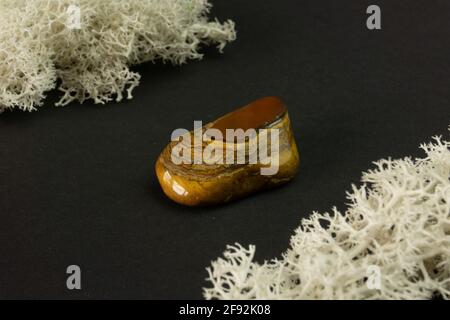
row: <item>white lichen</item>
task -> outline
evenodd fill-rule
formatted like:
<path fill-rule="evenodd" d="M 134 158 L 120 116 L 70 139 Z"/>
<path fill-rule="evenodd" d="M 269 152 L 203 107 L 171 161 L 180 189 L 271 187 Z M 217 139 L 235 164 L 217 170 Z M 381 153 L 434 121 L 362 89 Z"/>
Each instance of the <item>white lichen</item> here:
<path fill-rule="evenodd" d="M 208 271 L 212 287 L 203 290 L 206 299 L 428 299 L 434 297 L 450 298 L 450 142 L 434 137 L 433 143 L 421 145 L 427 156 L 421 159 L 383 160 L 375 162 L 376 168 L 363 174 L 361 187 L 355 187 L 348 193 L 349 205 L 343 215 L 334 208 L 332 214 L 320 214 L 316 212 L 309 218 L 303 220 L 291 240 L 290 248 L 279 259 L 260 264 L 254 261 L 255 247 L 251 246 L 247 249 L 238 244 L 227 247 L 224 257 L 214 261 Z M 379 272 L 379 287 L 368 286 L 368 270 L 375 267 Z"/>
<path fill-rule="evenodd" d="M 125 92 L 128 98 L 132 98 L 132 91 L 139 83 L 140 75 L 130 70 L 130 66 L 149 61 L 160 61 L 182 64 L 191 59 L 202 59 L 202 54 L 198 52 L 200 44 L 216 44 L 221 52 L 227 42 L 235 40 L 236 35 L 233 22 L 229 20 L 223 23 L 216 21 L 209 21 L 207 16 L 211 6 L 207 0 L 31 0 L 0 0 L 0 112 L 6 109 L 18 108 L 25 111 L 31 111 L 42 105 L 46 92 L 58 86 L 64 94 L 56 105 L 65 105 L 75 100 L 82 102 L 88 98 L 102 104 L 112 100 L 121 101 Z M 80 10 L 80 28 L 73 28 L 74 12 L 68 8 L 75 6 Z"/>

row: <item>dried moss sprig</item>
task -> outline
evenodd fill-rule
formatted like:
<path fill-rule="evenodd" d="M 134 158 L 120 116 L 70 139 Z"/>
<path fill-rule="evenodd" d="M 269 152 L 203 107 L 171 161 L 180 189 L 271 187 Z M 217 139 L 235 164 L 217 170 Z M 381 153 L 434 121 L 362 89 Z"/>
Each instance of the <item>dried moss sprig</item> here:
<path fill-rule="evenodd" d="M 361 187 L 354 186 L 348 197 L 350 204 L 343 215 L 334 208 L 332 214 L 320 214 L 316 212 L 308 219 L 304 219 L 292 238 L 290 247 L 280 260 L 274 260 L 260 264 L 254 261 L 255 246 L 251 246 L 247 249 L 238 244 L 227 247 L 224 257 L 214 261 L 208 271 L 212 287 L 203 290 L 206 299 L 427 299 L 438 296 L 446 299 L 450 298 L 450 142 L 435 136 L 433 143 L 420 145 L 427 155 L 423 159 L 382 160 L 375 162 L 376 168 L 363 174 Z M 368 270 L 374 267 L 379 269 L 379 288 L 367 286 Z"/>
<path fill-rule="evenodd" d="M 59 89 L 64 93 L 57 105 L 66 105 L 75 100 L 82 102 L 88 99 L 103 104 L 112 100 L 121 101 L 125 91 L 128 98 L 132 98 L 132 91 L 139 84 L 140 74 L 129 70 L 129 66 L 149 61 L 160 61 L 182 64 L 191 59 L 202 59 L 202 54 L 198 52 L 199 44 L 216 44 L 221 52 L 227 43 L 234 40 L 236 36 L 233 22 L 229 20 L 223 23 L 208 20 L 207 16 L 211 6 L 207 0 L 32 0 L 0 0 L 0 112 L 6 109 L 18 108 L 25 111 L 32 111 L 42 104 L 46 92 L 56 87 L 58 78 L 60 80 Z M 75 4 L 80 10 L 80 29 L 71 27 L 74 12 L 68 9 Z"/>

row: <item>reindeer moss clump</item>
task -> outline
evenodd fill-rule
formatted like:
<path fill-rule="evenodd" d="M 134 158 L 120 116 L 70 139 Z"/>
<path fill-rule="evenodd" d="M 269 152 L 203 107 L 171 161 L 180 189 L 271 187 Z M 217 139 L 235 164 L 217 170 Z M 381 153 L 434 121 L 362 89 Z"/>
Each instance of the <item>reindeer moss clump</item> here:
<path fill-rule="evenodd" d="M 292 238 L 290 247 L 280 259 L 260 264 L 254 261 L 255 247 L 251 246 L 247 249 L 240 245 L 228 246 L 223 258 L 214 261 L 208 270 L 211 287 L 204 289 L 204 296 L 208 299 L 428 299 L 434 297 L 450 298 L 450 142 L 436 137 L 433 143 L 421 145 L 427 156 L 420 159 L 382 160 L 375 163 L 376 168 L 363 174 L 361 187 L 354 187 L 348 194 L 349 206 L 343 214 L 334 209 L 332 214 L 315 213 L 308 219 L 303 220 Z M 378 270 L 379 286 L 369 285 L 372 270 Z"/>
<path fill-rule="evenodd" d="M 223 23 L 208 20 L 210 5 L 207 0 L 55 0 L 0 0 L 0 112 L 6 109 L 18 108 L 25 111 L 32 111 L 42 104 L 46 92 L 58 86 L 63 94 L 57 105 L 65 105 L 75 100 L 82 102 L 89 98 L 101 104 L 114 100 L 118 101 L 122 100 L 125 92 L 126 98 L 132 98 L 132 91 L 139 83 L 140 75 L 130 70 L 130 66 L 149 61 L 160 61 L 182 64 L 191 59 L 201 59 L 203 55 L 198 52 L 200 44 L 216 44 L 221 52 L 227 43 L 234 40 L 236 36 L 233 22 L 229 20 Z M 69 9 L 75 5 L 79 8 L 80 24 L 78 29 L 73 27 L 74 11 Z"/>

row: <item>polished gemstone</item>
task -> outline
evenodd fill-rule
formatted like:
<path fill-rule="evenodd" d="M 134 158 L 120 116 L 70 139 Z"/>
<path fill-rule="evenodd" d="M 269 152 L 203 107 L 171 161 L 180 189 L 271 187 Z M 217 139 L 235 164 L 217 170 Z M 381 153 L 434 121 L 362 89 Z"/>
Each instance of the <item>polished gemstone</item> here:
<path fill-rule="evenodd" d="M 286 183 L 292 179 L 298 171 L 299 157 L 286 106 L 279 97 L 265 97 L 227 114 L 212 122 L 194 129 L 183 134 L 173 141 L 163 150 L 156 163 L 156 173 L 161 186 L 165 194 L 174 201 L 183 205 L 194 206 L 213 205 L 228 202 L 251 194 L 261 190 L 275 187 Z"/>

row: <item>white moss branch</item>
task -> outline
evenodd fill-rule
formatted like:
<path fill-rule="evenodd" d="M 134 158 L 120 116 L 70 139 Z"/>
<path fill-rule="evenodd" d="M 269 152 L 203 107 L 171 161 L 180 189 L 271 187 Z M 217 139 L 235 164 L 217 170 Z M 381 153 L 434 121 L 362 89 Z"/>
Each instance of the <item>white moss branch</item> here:
<path fill-rule="evenodd" d="M 376 168 L 362 174 L 362 187 L 353 186 L 348 194 L 349 206 L 343 214 L 334 209 L 332 215 L 315 213 L 309 218 L 303 220 L 291 240 L 291 246 L 283 255 L 282 259 L 259 264 L 254 261 L 255 247 L 251 246 L 247 249 L 238 244 L 227 247 L 223 258 L 214 261 L 208 271 L 211 287 L 203 290 L 206 299 L 427 299 L 437 295 L 446 299 L 450 298 L 450 142 L 435 136 L 433 143 L 421 145 L 427 156 L 421 159 L 381 160 L 375 163 Z M 380 269 L 380 287 L 375 289 L 367 287 L 367 271 L 372 265 Z"/>
<path fill-rule="evenodd" d="M 89 98 L 101 104 L 111 101 L 121 101 L 126 90 L 126 98 L 132 98 L 132 90 L 139 85 L 140 77 L 138 73 L 130 71 L 129 66 L 143 62 L 160 60 L 180 65 L 191 59 L 201 59 L 202 55 L 198 51 L 200 44 L 216 44 L 221 52 L 226 44 L 236 38 L 233 22 L 229 20 L 223 23 L 216 21 L 208 21 L 207 15 L 211 6 L 207 0 L 56 0 L 0 0 L 0 112 L 6 109 L 18 108 L 25 111 L 32 111 L 42 104 L 46 92 L 56 87 L 58 78 L 60 82 L 59 89 L 64 94 L 56 105 L 63 106 L 75 100 L 82 102 Z M 75 3 L 80 10 L 80 29 L 70 28 L 71 12 L 67 9 Z"/>

